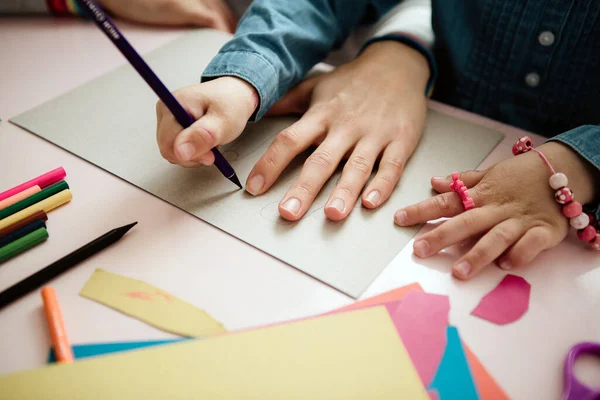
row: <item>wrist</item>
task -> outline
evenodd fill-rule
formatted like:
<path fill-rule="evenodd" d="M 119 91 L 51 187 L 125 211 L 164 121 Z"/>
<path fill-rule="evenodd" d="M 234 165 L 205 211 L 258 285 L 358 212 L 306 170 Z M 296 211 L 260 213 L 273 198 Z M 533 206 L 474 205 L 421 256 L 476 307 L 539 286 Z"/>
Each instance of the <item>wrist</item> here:
<path fill-rule="evenodd" d="M 569 186 L 575 195 L 577 200 L 582 204 L 587 204 L 592 203 L 597 200 L 600 194 L 597 185 L 599 181 L 598 172 L 591 166 L 589 162 L 580 156 L 568 146 L 559 142 L 550 142 L 539 146 L 539 150 L 542 151 L 556 171 L 564 173 L 567 177 L 569 181 Z"/>
<path fill-rule="evenodd" d="M 382 40 L 370 44 L 361 54 L 358 59 L 361 62 L 370 62 L 373 66 L 373 70 L 368 71 L 373 74 L 383 74 L 391 73 L 397 76 L 400 75 L 406 86 L 424 94 L 430 75 L 429 65 L 427 60 L 420 52 L 409 46 L 401 42 L 393 40 Z"/>
<path fill-rule="evenodd" d="M 234 76 L 223 76 L 215 79 L 215 83 L 226 85 L 231 88 L 234 92 L 239 94 L 239 100 L 241 104 L 237 105 L 243 107 L 248 118 L 254 114 L 259 104 L 259 97 L 258 92 L 254 86 L 245 80 Z"/>

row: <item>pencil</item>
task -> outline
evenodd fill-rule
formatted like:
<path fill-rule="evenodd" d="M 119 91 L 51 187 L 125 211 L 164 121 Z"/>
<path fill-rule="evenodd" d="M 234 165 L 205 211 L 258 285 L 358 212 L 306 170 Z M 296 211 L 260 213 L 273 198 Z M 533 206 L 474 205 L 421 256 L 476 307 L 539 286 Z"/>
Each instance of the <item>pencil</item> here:
<path fill-rule="evenodd" d="M 0 263 L 1 263 L 31 248 L 44 241 L 48 238 L 48 233 L 46 229 L 42 227 L 0 248 Z"/>
<path fill-rule="evenodd" d="M 0 229 L 0 238 L 3 238 L 31 223 L 38 220 L 47 221 L 47 214 L 43 211 L 39 211 L 3 229 Z"/>
<path fill-rule="evenodd" d="M 31 187 L 9 197 L 1 201 L 0 202 L 0 211 L 28 197 L 32 195 L 41 191 L 41 188 L 37 185 Z"/>
<path fill-rule="evenodd" d="M 37 203 L 43 200 L 60 192 L 69 188 L 68 184 L 63 180 L 62 181 L 47 187 L 40 192 L 32 195 L 0 211 L 0 220 Z"/>
<path fill-rule="evenodd" d="M 68 340 L 63 318 L 55 292 L 52 287 L 46 286 L 41 291 L 44 309 L 52 344 L 56 357 L 58 363 L 71 363 L 74 359 L 73 352 Z"/>
<path fill-rule="evenodd" d="M 17 186 L 0 193 L 0 200 L 4 200 L 29 188 L 37 185 L 41 188 L 48 186 L 57 182 L 63 179 L 66 175 L 66 173 L 62 167 L 60 167 L 55 169 L 37 177 Z"/>
<path fill-rule="evenodd" d="M 185 110 L 152 70 L 126 39 L 110 19 L 94 1 L 90 0 L 75 0 L 78 5 L 89 14 L 91 18 L 113 43 L 141 76 L 155 93 L 163 102 L 173 115 L 178 122 L 184 129 L 192 125 L 195 121 Z M 223 175 L 241 189 L 242 186 L 233 168 L 216 148 L 211 149 L 215 157 L 215 165 Z"/>
<path fill-rule="evenodd" d="M 1 238 L 0 239 L 0 248 L 7 245 L 12 242 L 38 229 L 42 228 L 46 228 L 45 221 L 41 220 L 36 220 L 15 231 Z"/>
<path fill-rule="evenodd" d="M 67 189 L 30 206 L 24 209 L 1 220 L 0 221 L 0 229 L 3 229 L 34 214 L 39 211 L 48 212 L 70 201 L 72 197 L 71 191 Z"/>
<path fill-rule="evenodd" d="M 57 276 L 97 253 L 114 243 L 124 236 L 137 222 L 133 223 L 110 231 L 48 266 L 19 282 L 0 293 L 0 310 L 7 305 L 45 284 Z"/>

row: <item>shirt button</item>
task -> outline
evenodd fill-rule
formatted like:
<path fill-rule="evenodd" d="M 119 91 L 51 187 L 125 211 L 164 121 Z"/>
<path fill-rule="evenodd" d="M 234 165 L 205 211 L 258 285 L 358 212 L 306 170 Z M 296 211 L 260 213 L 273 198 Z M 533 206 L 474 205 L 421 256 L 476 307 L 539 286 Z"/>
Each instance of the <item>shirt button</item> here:
<path fill-rule="evenodd" d="M 539 43 L 543 46 L 547 47 L 553 45 L 554 41 L 555 41 L 555 37 L 553 33 L 549 31 L 544 31 L 539 34 L 538 39 Z"/>
<path fill-rule="evenodd" d="M 532 73 L 528 73 L 525 77 L 525 82 L 528 86 L 533 88 L 538 86 L 540 82 L 540 75 L 534 72 L 530 72 Z"/>

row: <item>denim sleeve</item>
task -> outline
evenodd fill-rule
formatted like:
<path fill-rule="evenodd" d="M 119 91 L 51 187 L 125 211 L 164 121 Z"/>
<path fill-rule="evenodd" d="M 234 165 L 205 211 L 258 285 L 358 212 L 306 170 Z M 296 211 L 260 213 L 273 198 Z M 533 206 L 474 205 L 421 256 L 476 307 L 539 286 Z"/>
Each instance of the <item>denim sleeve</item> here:
<path fill-rule="evenodd" d="M 549 141 L 557 141 L 566 144 L 575 151 L 582 157 L 588 161 L 600 172 L 600 125 L 583 125 L 549 139 Z M 592 205 L 592 211 L 594 211 L 598 220 L 600 220 L 600 205 Z M 600 185 L 600 182 L 596 182 L 596 185 Z"/>
<path fill-rule="evenodd" d="M 373 23 L 401 0 L 255 0 L 241 19 L 234 38 L 223 47 L 202 74 L 202 82 L 222 76 L 234 76 L 244 79 L 254 86 L 259 94 L 260 104 L 252 120 L 260 119 L 287 90 L 300 81 L 313 66 L 324 59 L 332 49 L 341 46 L 352 30 L 360 24 Z"/>

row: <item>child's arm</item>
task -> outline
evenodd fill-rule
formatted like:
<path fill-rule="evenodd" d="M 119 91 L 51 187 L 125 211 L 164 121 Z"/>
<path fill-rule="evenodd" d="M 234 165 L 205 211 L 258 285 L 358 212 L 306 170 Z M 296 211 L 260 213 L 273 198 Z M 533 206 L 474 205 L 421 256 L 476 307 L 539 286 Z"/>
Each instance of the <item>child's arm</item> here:
<path fill-rule="evenodd" d="M 239 23 L 235 37 L 222 48 L 203 73 L 203 81 L 224 76 L 236 76 L 250 83 L 258 92 L 260 103 L 255 115 L 257 119 L 263 116 L 276 101 L 291 87 L 300 81 L 310 68 L 325 58 L 332 49 L 342 44 L 353 29 L 362 23 L 372 23 L 400 2 L 399 0 L 296 0 L 292 1 L 270 0 L 256 0 L 251 5 Z"/>
<path fill-rule="evenodd" d="M 445 248 L 474 237 L 481 237 L 472 249 L 457 261 L 453 268 L 453 274 L 461 279 L 469 279 L 495 260 L 504 269 L 509 269 L 527 264 L 543 251 L 559 244 L 567 235 L 572 228 L 562 206 L 555 201 L 555 190 L 549 186 L 550 172 L 538 154 L 531 151 L 503 161 L 484 171 L 471 171 L 461 174 L 461 179 L 469 189 L 469 195 L 474 200 L 475 208 L 465 213 L 461 198 L 449 189 L 450 178 L 431 178 L 432 187 L 442 194 L 400 210 L 395 215 L 395 222 L 402 226 L 409 226 L 444 217 L 455 217 L 417 239 L 414 244 L 415 254 L 421 257 L 432 256 Z M 557 136 L 539 148 L 549 160 L 555 170 L 565 174 L 568 180 L 567 187 L 573 191 L 575 201 L 596 208 L 596 223 L 598 216 L 597 204 L 600 197 L 600 126 L 582 126 Z M 580 239 L 600 245 L 600 234 L 590 237 L 579 232 Z M 600 248 L 589 243 L 582 243 L 582 252 L 587 247 Z"/>

